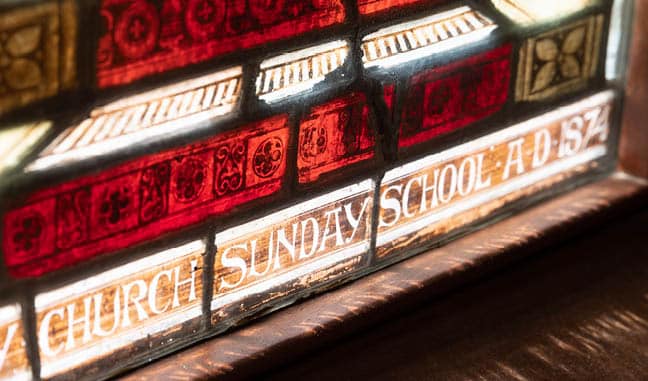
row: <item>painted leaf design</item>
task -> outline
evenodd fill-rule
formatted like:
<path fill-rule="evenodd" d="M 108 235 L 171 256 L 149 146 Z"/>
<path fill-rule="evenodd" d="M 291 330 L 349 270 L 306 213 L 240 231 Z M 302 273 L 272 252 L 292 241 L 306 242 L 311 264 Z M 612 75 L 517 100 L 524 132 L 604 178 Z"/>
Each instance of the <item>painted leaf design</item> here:
<path fill-rule="evenodd" d="M 33 52 L 38 48 L 41 35 L 41 27 L 37 25 L 23 28 L 15 32 L 11 35 L 6 43 L 6 50 L 14 57 L 19 57 Z"/>
<path fill-rule="evenodd" d="M 546 63 L 542 66 L 536 75 L 532 91 L 534 92 L 542 90 L 549 86 L 553 80 L 556 74 L 556 63 L 554 61 Z"/>
<path fill-rule="evenodd" d="M 21 90 L 36 86 L 41 82 L 41 72 L 39 66 L 33 61 L 25 59 L 15 59 L 5 71 L 4 76 L 6 82 L 12 89 Z"/>
<path fill-rule="evenodd" d="M 560 70 L 563 77 L 568 78 L 575 78 L 580 76 L 580 65 L 577 59 L 572 55 L 566 55 L 561 59 L 560 66 Z"/>
<path fill-rule="evenodd" d="M 536 44 L 536 54 L 539 59 L 545 61 L 553 61 L 557 59 L 559 51 L 557 44 L 553 40 L 549 39 L 541 39 Z"/>
<path fill-rule="evenodd" d="M 562 52 L 566 54 L 575 54 L 582 47 L 585 37 L 585 28 L 579 28 L 570 32 L 564 40 L 562 48 Z"/>

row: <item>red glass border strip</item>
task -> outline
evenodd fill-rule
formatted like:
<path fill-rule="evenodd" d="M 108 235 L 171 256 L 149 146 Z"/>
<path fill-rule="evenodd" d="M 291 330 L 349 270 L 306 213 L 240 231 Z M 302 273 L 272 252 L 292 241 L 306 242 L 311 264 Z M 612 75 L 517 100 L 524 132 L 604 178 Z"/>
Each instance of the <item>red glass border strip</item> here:
<path fill-rule="evenodd" d="M 420 5 L 438 5 L 444 2 L 443 0 L 358 0 L 358 8 L 361 15 L 372 15 L 381 12 L 390 11 L 411 6 Z"/>
<path fill-rule="evenodd" d="M 129 83 L 140 78 L 197 63 L 225 54 L 296 36 L 343 22 L 347 14 L 341 0 L 277 0 L 273 1 L 257 0 L 164 0 L 159 7 L 148 0 L 103 0 L 101 10 L 104 33 L 99 40 L 97 57 L 98 71 L 98 86 L 102 88 Z"/>
<path fill-rule="evenodd" d="M 399 148 L 407 147 L 422 143 L 443 134 L 459 129 L 499 111 L 507 101 L 511 76 L 511 60 L 512 46 L 507 44 L 498 48 L 449 65 L 431 69 L 415 75 L 411 78 L 405 97 L 399 130 Z"/>
<path fill-rule="evenodd" d="M 34 277 L 104 253 L 124 248 L 201 221 L 208 217 L 226 214 L 237 206 L 274 193 L 281 188 L 286 166 L 289 132 L 287 117 L 283 114 L 192 145 L 144 157 L 102 172 L 40 191 L 30 197 L 24 206 L 8 212 L 4 218 L 3 245 L 5 260 L 11 274 L 16 277 Z"/>

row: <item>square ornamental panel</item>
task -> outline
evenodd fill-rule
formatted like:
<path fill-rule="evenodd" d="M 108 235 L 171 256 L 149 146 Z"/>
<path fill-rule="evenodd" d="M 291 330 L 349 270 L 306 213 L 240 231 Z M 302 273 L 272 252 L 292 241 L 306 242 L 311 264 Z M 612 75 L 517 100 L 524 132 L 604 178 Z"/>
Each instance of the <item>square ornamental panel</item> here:
<path fill-rule="evenodd" d="M 2 61 L 0 65 L 0 115 L 19 107 L 54 96 L 60 92 L 74 87 L 76 80 L 78 16 L 76 3 L 72 0 L 53 0 L 33 2 L 13 2 L 16 4 L 3 4 L 3 8 L 0 12 L 0 56 Z"/>
<path fill-rule="evenodd" d="M 141 78 L 217 58 L 226 54 L 242 55 L 244 51 L 267 43 L 289 39 L 310 32 L 320 32 L 323 28 L 342 23 L 347 15 L 342 0 L 283 0 L 277 1 L 255 0 L 102 0 L 100 13 L 102 26 L 97 46 L 97 81 L 100 88 L 130 83 Z"/>
<path fill-rule="evenodd" d="M 278 304 L 283 300 L 298 298 L 302 293 L 348 277 L 368 264 L 371 233 L 373 204 L 375 183 L 370 179 L 359 183 L 340 189 L 222 232 L 217 232 L 215 242 L 217 250 L 214 264 L 213 295 L 211 305 L 213 324 L 226 324 Z"/>
<path fill-rule="evenodd" d="M 46 379 L 58 378 L 77 379 L 109 374 L 111 369 L 123 367 L 147 352 L 162 350 L 166 347 L 177 347 L 177 342 L 196 335 L 201 328 L 203 277 L 205 246 L 202 241 L 194 241 L 108 270 L 69 284 L 39 293 L 35 299 L 36 329 L 42 377 Z"/>
<path fill-rule="evenodd" d="M 23 325 L 20 305 L 16 304 L 0 306 L 0 379 L 5 380 L 27 381 L 32 379 L 32 372 L 28 357 L 26 344 L 24 340 L 25 331 Z"/>
<path fill-rule="evenodd" d="M 602 40 L 605 17 L 601 15 L 595 15 L 548 30 L 525 40 L 519 51 L 515 97 L 516 101 L 538 101 L 552 98 L 584 89 L 598 74 L 602 51 Z"/>
<path fill-rule="evenodd" d="M 125 248 L 204 221 L 210 217 L 227 215 L 235 208 L 277 192 L 282 188 L 290 133 L 286 116 L 276 116 L 181 147 L 141 157 L 100 172 L 37 191 L 29 196 L 22 206 L 15 205 L 4 217 L 3 245 L 4 259 L 10 273 L 17 277 L 37 276 L 101 254 Z"/>
<path fill-rule="evenodd" d="M 567 179 L 595 171 L 600 165 L 600 160 L 610 156 L 610 120 L 615 97 L 613 92 L 606 91 L 494 133 L 393 169 L 386 173 L 381 183 L 376 255 L 382 260 L 392 260 L 424 249 L 486 217 L 493 218 L 498 211 L 515 201 L 550 188 Z"/>

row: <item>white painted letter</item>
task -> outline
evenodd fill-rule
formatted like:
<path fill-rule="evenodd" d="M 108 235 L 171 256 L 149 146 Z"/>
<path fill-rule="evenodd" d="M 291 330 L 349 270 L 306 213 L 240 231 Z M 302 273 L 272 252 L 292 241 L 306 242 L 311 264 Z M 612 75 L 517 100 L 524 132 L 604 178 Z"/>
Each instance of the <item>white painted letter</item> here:
<path fill-rule="evenodd" d="M 103 309 L 102 303 L 103 293 L 98 293 L 93 296 L 94 307 L 93 326 L 92 334 L 102 337 L 106 337 L 113 334 L 118 328 L 120 320 L 120 297 L 119 288 L 115 287 L 115 295 L 113 299 L 113 325 L 109 331 L 104 331 L 101 325 L 102 321 L 101 316 L 101 312 Z M 126 301 L 124 311 L 128 318 L 128 308 Z"/>
<path fill-rule="evenodd" d="M 74 303 L 68 304 L 67 307 L 68 320 L 67 333 L 68 333 L 65 348 L 65 350 L 69 350 L 75 348 L 74 335 L 74 325 L 78 323 L 83 323 L 83 335 L 82 342 L 85 343 L 91 340 L 90 325 L 90 310 L 92 298 L 93 297 L 89 296 L 84 299 L 84 314 L 81 318 L 76 320 L 74 319 L 75 305 Z"/>
<path fill-rule="evenodd" d="M 57 348 L 53 349 L 50 347 L 49 338 L 50 326 L 51 320 L 54 316 L 58 316 L 60 320 L 64 320 L 64 308 L 59 308 L 47 312 L 43 318 L 40 326 L 38 338 L 39 340 L 39 346 L 44 355 L 48 357 L 53 357 L 58 355 L 64 350 L 62 342 Z"/>
<path fill-rule="evenodd" d="M 534 154 L 532 164 L 533 169 L 538 168 L 545 164 L 548 161 L 551 150 L 551 136 L 549 131 L 545 129 L 536 132 L 534 138 Z"/>
<path fill-rule="evenodd" d="M 8 351 L 16 331 L 18 327 L 18 323 L 14 323 L 7 327 L 7 331 L 2 349 L 0 352 L 0 370 L 2 370 L 5 361 L 7 356 Z M 49 347 L 49 342 L 47 342 L 47 346 Z M 49 321 L 48 324 L 49 326 Z"/>
<path fill-rule="evenodd" d="M 319 250 L 321 252 L 326 249 L 326 243 L 330 237 L 335 237 L 335 246 L 340 246 L 344 244 L 344 241 L 340 224 L 339 215 L 342 211 L 342 207 L 338 207 L 331 211 L 327 211 L 325 214 L 326 218 L 325 228 Z M 332 215 L 336 216 L 335 217 L 335 228 L 334 234 L 330 234 L 331 230 L 329 229 Z"/>
<path fill-rule="evenodd" d="M 416 214 L 414 211 L 414 213 L 409 211 L 409 199 L 412 185 L 415 183 L 421 185 L 422 181 L 420 177 L 416 177 L 411 179 L 406 183 L 403 194 L 402 198 L 402 202 L 403 206 L 402 207 L 403 215 L 408 218 L 413 218 Z"/>
<path fill-rule="evenodd" d="M 459 169 L 458 182 L 457 186 L 460 196 L 466 196 L 472 192 L 474 188 L 477 178 L 476 169 L 477 171 L 475 159 L 472 156 L 465 159 L 461 164 Z M 468 174 L 466 178 L 466 166 L 469 165 Z"/>
<path fill-rule="evenodd" d="M 301 245 L 300 250 L 299 261 L 310 257 L 316 252 L 319 239 L 319 224 L 314 218 L 310 217 L 305 220 L 301 221 Z M 312 227 L 312 245 L 310 250 L 308 254 L 307 254 L 305 249 L 306 245 L 306 230 L 309 223 Z"/>
<path fill-rule="evenodd" d="M 244 280 L 247 274 L 247 265 L 244 259 L 237 257 L 230 258 L 228 255 L 232 250 L 240 249 L 247 252 L 247 244 L 240 244 L 229 247 L 225 249 L 221 257 L 221 264 L 225 267 L 235 267 L 239 269 L 241 273 L 240 279 L 236 283 L 232 284 L 228 283 L 225 279 L 221 279 L 221 284 L 219 288 L 219 291 L 225 288 L 230 289 L 238 287 Z"/>
<path fill-rule="evenodd" d="M 148 303 L 152 312 L 157 315 L 165 312 L 169 307 L 171 300 L 168 300 L 165 304 L 161 309 L 157 306 L 157 290 L 159 281 L 162 276 L 166 276 L 169 282 L 173 281 L 172 280 L 171 270 L 165 270 L 158 273 L 152 278 L 151 283 L 149 288 L 148 299 Z"/>
<path fill-rule="evenodd" d="M 357 218 L 353 217 L 352 208 L 353 204 L 351 202 L 344 205 L 344 208 L 347 219 L 352 227 L 353 229 L 351 236 L 347 239 L 347 243 L 352 242 L 357 231 L 360 225 L 360 223 L 364 221 L 363 217 L 369 202 L 370 198 L 366 197 L 364 200 L 362 205 L 361 210 Z"/>
<path fill-rule="evenodd" d="M 147 284 L 142 280 L 136 280 L 134 281 L 122 286 L 124 297 L 124 310 L 123 327 L 127 327 L 131 325 L 130 316 L 130 307 L 131 301 L 137 313 L 138 319 L 141 322 L 149 317 L 145 310 L 141 305 L 140 302 L 146 298 L 147 294 Z M 138 290 L 137 296 L 134 298 L 131 297 L 131 290 L 136 286 Z M 118 292 L 116 292 L 117 296 Z"/>
<path fill-rule="evenodd" d="M 399 196 L 402 194 L 402 185 L 397 185 L 388 187 L 381 195 L 380 205 L 381 209 L 386 210 L 394 210 L 394 220 L 391 222 L 385 222 L 382 218 L 383 213 L 380 213 L 380 219 L 379 223 L 380 227 L 388 227 L 392 226 L 396 224 L 400 218 L 401 210 L 401 206 L 400 202 L 396 199 L 388 198 L 387 196 L 392 190 L 397 192 Z"/>
<path fill-rule="evenodd" d="M 486 180 L 482 179 L 484 167 L 483 165 L 485 154 L 481 153 L 477 155 L 477 180 L 475 188 L 475 191 L 479 191 L 487 188 L 491 186 L 492 175 L 491 177 L 490 173 Z"/>
<path fill-rule="evenodd" d="M 523 150 L 524 138 L 519 138 L 509 143 L 508 146 L 509 151 L 502 180 L 506 180 L 509 179 L 511 175 L 511 167 L 516 165 L 516 174 L 518 175 L 523 174 L 525 170 L 524 165 L 523 154 Z"/>
<path fill-rule="evenodd" d="M 451 201 L 454 196 L 456 192 L 457 186 L 457 169 L 454 164 L 449 163 L 443 168 L 439 177 L 438 184 L 438 195 L 440 201 L 445 204 Z M 450 181 L 450 185 L 448 190 L 447 197 L 445 193 L 446 189 L 446 185 L 447 175 L 449 169 L 451 174 Z"/>
<path fill-rule="evenodd" d="M 195 270 L 197 267 L 197 260 L 190 260 L 190 278 L 182 281 L 180 281 L 180 268 L 179 266 L 175 268 L 174 296 L 172 305 L 172 309 L 180 306 L 179 297 L 179 287 L 185 284 L 190 284 L 190 289 L 189 296 L 187 302 L 190 302 L 196 299 L 195 286 Z"/>

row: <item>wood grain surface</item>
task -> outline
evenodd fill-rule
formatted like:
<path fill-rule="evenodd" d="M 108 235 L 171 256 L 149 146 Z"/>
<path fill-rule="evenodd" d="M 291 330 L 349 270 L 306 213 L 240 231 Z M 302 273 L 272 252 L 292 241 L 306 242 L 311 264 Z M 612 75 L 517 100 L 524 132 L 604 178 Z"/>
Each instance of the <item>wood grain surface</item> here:
<path fill-rule="evenodd" d="M 359 280 L 345 287 L 292 307 L 224 336 L 216 338 L 165 358 L 147 367 L 142 367 L 123 377 L 126 380 L 191 380 L 215 378 L 238 379 L 254 376 L 285 363 L 293 361 L 317 348 L 380 321 L 384 321 L 421 302 L 421 298 L 436 295 L 541 249 L 608 219 L 611 215 L 647 204 L 648 183 L 622 174 L 616 175 L 583 187 L 530 209 L 478 232 Z M 352 366 L 347 357 L 343 364 Z"/>
<path fill-rule="evenodd" d="M 648 14 L 648 1 L 635 1 L 634 26 L 630 55 L 629 69 L 626 85 L 626 93 L 620 149 L 620 165 L 625 170 L 641 177 L 648 178 L 648 126 L 645 119 L 645 109 L 648 104 L 648 37 L 648 25 L 645 21 Z"/>

